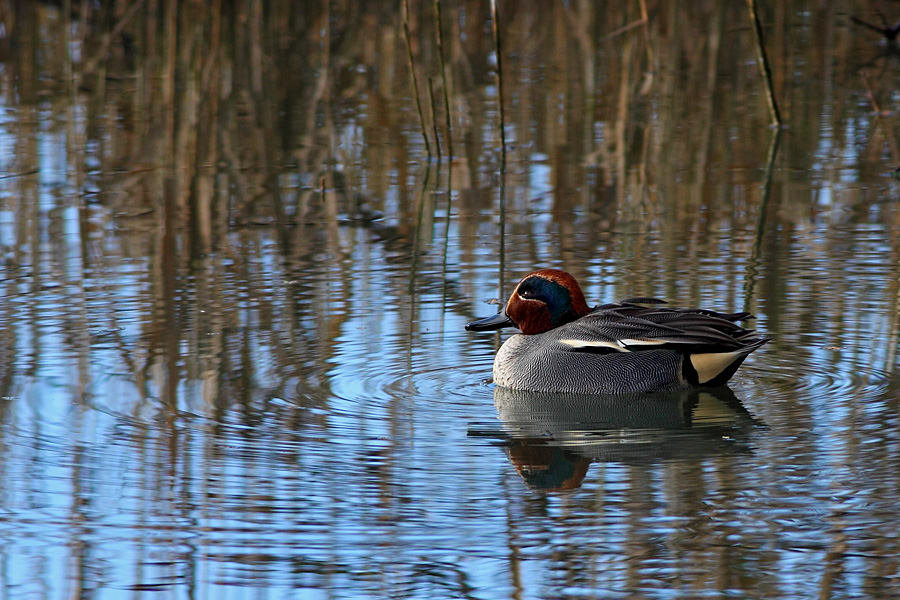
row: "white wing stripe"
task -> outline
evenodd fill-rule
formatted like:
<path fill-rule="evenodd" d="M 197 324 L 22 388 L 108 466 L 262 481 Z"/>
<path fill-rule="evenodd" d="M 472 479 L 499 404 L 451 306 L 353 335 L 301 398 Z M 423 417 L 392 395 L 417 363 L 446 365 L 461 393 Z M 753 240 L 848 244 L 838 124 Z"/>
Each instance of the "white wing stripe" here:
<path fill-rule="evenodd" d="M 631 345 L 638 346 L 661 345 L 664 344 L 669 343 L 669 340 L 661 339 L 621 339 L 617 342 L 623 346 L 627 346 Z"/>
<path fill-rule="evenodd" d="M 604 341 L 589 341 L 574 339 L 563 339 L 559 342 L 573 348 L 606 347 L 621 352 L 628 352 L 627 348 L 625 348 L 614 342 Z"/>

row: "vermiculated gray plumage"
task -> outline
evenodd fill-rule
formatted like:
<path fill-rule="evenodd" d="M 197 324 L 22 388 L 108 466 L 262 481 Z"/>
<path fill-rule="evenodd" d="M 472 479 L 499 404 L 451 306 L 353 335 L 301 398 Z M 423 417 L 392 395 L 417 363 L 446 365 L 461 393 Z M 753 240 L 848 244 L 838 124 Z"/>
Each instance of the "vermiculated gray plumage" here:
<path fill-rule="evenodd" d="M 750 353 L 769 340 L 734 323 L 752 317 L 747 313 L 723 313 L 702 309 L 678 309 L 659 306 L 663 301 L 641 298 L 641 302 L 653 304 L 643 307 L 632 301 L 603 305 L 580 319 L 538 335 L 513 335 L 502 345 L 494 360 L 494 383 L 514 389 L 575 393 L 620 393 L 675 389 L 700 385 L 712 386 L 724 384 Z"/>

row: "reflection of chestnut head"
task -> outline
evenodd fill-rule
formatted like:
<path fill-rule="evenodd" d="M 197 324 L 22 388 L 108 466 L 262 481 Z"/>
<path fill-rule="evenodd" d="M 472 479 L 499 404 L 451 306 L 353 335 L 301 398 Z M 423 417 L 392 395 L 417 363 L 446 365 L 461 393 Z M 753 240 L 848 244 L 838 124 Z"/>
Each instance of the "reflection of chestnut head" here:
<path fill-rule="evenodd" d="M 558 447 L 544 445 L 540 441 L 524 440 L 512 441 L 507 448 L 507 454 L 520 476 L 530 488 L 547 491 L 560 491 L 576 489 L 580 486 L 588 470 L 591 460 Z"/>

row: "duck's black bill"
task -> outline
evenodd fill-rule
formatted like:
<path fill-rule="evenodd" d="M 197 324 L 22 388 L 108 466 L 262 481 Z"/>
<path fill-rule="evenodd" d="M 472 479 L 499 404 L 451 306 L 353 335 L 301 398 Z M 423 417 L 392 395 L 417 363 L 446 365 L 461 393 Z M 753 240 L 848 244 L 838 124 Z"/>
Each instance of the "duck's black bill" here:
<path fill-rule="evenodd" d="M 468 331 L 492 331 L 507 327 L 518 327 L 506 314 L 504 310 L 495 315 L 468 323 L 464 328 Z"/>

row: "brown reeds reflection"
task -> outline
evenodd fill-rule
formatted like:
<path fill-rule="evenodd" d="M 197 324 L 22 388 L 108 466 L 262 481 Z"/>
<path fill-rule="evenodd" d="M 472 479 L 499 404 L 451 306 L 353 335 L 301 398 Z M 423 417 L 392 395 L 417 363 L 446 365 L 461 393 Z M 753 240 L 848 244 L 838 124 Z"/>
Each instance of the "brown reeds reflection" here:
<path fill-rule="evenodd" d="M 821 454 L 793 457 L 811 443 L 792 429 L 833 436 L 827 460 L 857 468 L 873 449 L 875 499 L 888 507 L 896 489 L 892 416 L 861 434 L 851 426 L 873 410 L 869 404 L 830 431 L 805 396 L 826 366 L 866 366 L 866 377 L 895 371 L 900 273 L 896 184 L 885 175 L 897 166 L 896 117 L 890 113 L 897 57 L 846 26 L 848 13 L 871 21 L 874 3 L 757 2 L 785 132 L 773 138 L 745 3 L 702 2 L 550 3 L 498 2 L 497 20 L 482 1 L 411 2 L 406 34 L 401 3 L 133 0 L 4 2 L 0 8 L 0 248 L 2 263 L 0 322 L 0 424 L 52 421 L 40 401 L 49 364 L 70 366 L 57 389 L 61 462 L 77 465 L 64 476 L 70 511 L 55 521 L 83 592 L 98 548 L 95 453 L 106 451 L 106 430 L 92 430 L 92 417 L 116 420 L 123 431 L 128 491 L 141 500 L 135 521 L 157 513 L 170 521 L 159 527 L 131 523 L 123 536 L 146 547 L 188 531 L 196 514 L 302 514 L 292 503 L 318 484 L 319 510 L 291 536 L 339 527 L 349 519 L 335 510 L 346 489 L 360 482 L 367 512 L 359 523 L 403 539 L 398 522 L 417 524 L 416 506 L 442 502 L 435 514 L 484 509 L 486 495 L 504 496 L 514 513 L 522 485 L 492 487 L 453 452 L 495 474 L 509 468 L 493 447 L 484 452 L 446 434 L 482 406 L 484 387 L 457 389 L 482 374 L 487 342 L 470 341 L 456 330 L 497 281 L 510 283 L 535 266 L 565 266 L 586 284 L 591 301 L 651 293 L 692 305 L 711 301 L 756 312 L 775 339 L 746 384 L 759 392 L 761 411 L 789 432 L 754 467 L 772 460 L 785 468 L 766 479 L 743 467 L 742 424 L 707 429 L 685 422 L 684 399 L 669 404 L 676 427 L 632 445 L 549 444 L 538 429 L 507 439 L 510 460 L 531 484 L 570 490 L 610 464 L 636 465 L 630 518 L 653 517 L 645 461 L 662 465 L 670 496 L 689 525 L 669 530 L 684 564 L 703 564 L 685 576 L 765 598 L 788 586 L 731 581 L 734 548 L 720 523 L 704 515 L 709 494 L 723 489 L 719 516 L 764 522 L 759 548 L 796 542 L 739 492 L 760 483 L 777 502 L 783 472 L 820 469 Z M 861 504 L 843 512 L 824 495 L 819 504 L 833 507 L 834 546 L 824 558 L 839 571 L 847 531 L 879 528 Z M 50 461 L 19 438 L 4 446 L 4 473 Z M 887 579 L 896 563 L 895 539 L 853 556 Z M 658 545 L 656 532 L 637 524 L 621 552 L 632 564 Z M 786 392 L 780 403 L 752 379 L 773 369 Z M 252 561 L 252 551 L 220 541 L 231 562 Z M 13 496 L 34 473 L 3 477 L 5 494 Z M 429 161 L 422 131 L 442 150 L 440 165 Z M 184 543 L 185 564 L 195 567 L 207 555 Z M 340 568 L 353 576 L 377 571 L 348 559 Z M 319 565 L 293 564 L 331 578 L 329 555 Z M 281 559 L 278 547 L 261 549 L 259 563 Z M 336 392 L 342 373 L 363 391 Z M 708 462 L 721 463 L 712 486 L 702 468 Z M 317 467 L 306 480 L 296 474 L 305 460 Z M 415 546 L 410 564 L 436 548 Z M 412 89 L 428 100 L 420 118 Z M 278 505 L 278 483 L 295 482 Z M 762 555 L 773 573 L 779 556 Z M 586 498 L 582 515 L 597 508 Z"/>
<path fill-rule="evenodd" d="M 244 278 L 262 232 L 275 234 L 286 269 L 284 281 L 300 281 L 308 263 L 338 265 L 338 301 L 349 304 L 346 266 L 368 232 L 408 266 L 438 246 L 442 271 L 478 265 L 485 242 L 501 251 L 500 285 L 534 265 L 559 261 L 584 278 L 591 260 L 617 257 L 617 276 L 632 290 L 650 290 L 660 272 L 679 273 L 663 283 L 667 292 L 691 302 L 721 274 L 707 275 L 701 259 L 716 260 L 743 283 L 722 290 L 721 302 L 754 310 L 759 298 L 783 298 L 778 259 L 794 233 L 820 221 L 825 210 L 852 221 L 878 215 L 890 223 L 899 218 L 887 184 L 842 188 L 847 177 L 871 179 L 892 168 L 896 149 L 888 116 L 879 120 L 873 141 L 860 137 L 872 107 L 860 95 L 877 96 L 892 60 L 842 26 L 842 13 L 827 5 L 789 14 L 782 6 L 758 7 L 772 66 L 772 83 L 791 133 L 774 145 L 758 74 L 752 63 L 756 44 L 745 7 L 709 2 L 685 11 L 670 3 L 523 6 L 500 1 L 496 29 L 490 6 L 477 2 L 411 3 L 406 37 L 401 6 L 363 6 L 350 2 L 134 2 L 108 3 L 12 3 L 2 15 L 8 36 L 2 38 L 4 129 L 10 148 L 0 189 L 16 229 L 10 264 L 36 266 L 40 232 L 55 216 L 38 210 L 42 197 L 57 210 L 74 207 L 78 216 L 79 257 L 85 272 L 110 272 L 121 259 L 147 259 L 156 332 L 171 328 L 181 277 Z M 421 131 L 454 154 L 431 173 Z M 411 61 L 429 107 L 419 119 L 410 91 Z M 340 329 L 341 315 L 318 316 L 324 346 Z M 41 137 L 53 140 L 56 164 L 37 145 Z M 882 71 L 860 74 L 855 67 L 878 60 Z M 800 84 L 798 71 L 815 77 L 816 85 Z M 867 4 L 848 8 L 865 19 Z M 38 174 L 52 173 L 52 192 Z M 831 205 L 816 200 L 829 187 Z M 885 294 L 897 298 L 896 276 Z M 56 245 L 53 261 L 70 251 Z M 831 167 L 820 165 L 826 145 Z M 236 304 L 234 296 L 219 300 L 224 307 Z M 294 298 L 299 311 L 315 311 Z M 158 340 L 146 354 L 159 355 Z"/>

